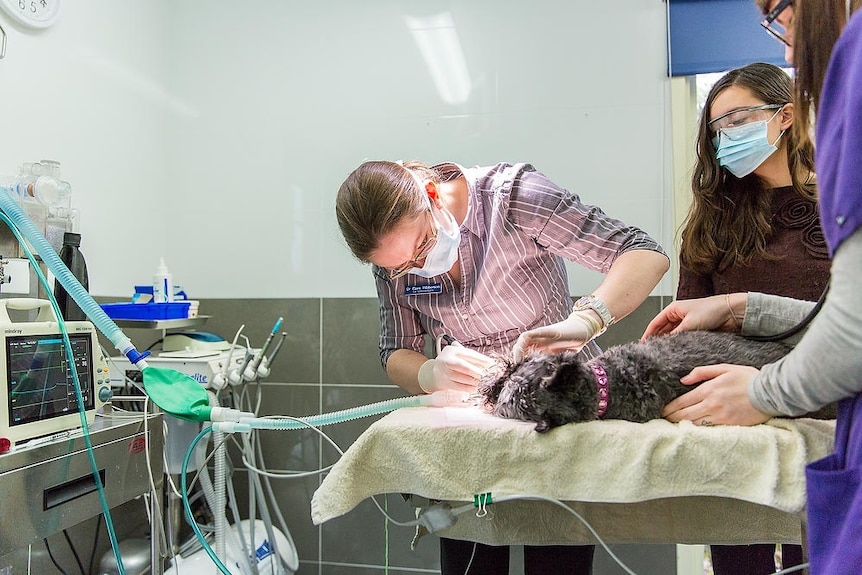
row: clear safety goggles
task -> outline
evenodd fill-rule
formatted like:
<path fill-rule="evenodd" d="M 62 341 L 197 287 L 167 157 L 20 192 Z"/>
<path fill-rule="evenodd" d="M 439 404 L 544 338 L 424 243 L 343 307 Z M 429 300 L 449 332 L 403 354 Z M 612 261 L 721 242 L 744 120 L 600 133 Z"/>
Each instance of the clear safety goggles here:
<path fill-rule="evenodd" d="M 771 104 L 765 104 L 763 105 L 746 107 L 730 111 L 708 122 L 708 125 L 712 132 L 717 134 L 720 130 L 742 125 L 746 124 L 757 119 L 757 112 L 767 110 L 776 110 L 780 109 L 785 105 Z"/>

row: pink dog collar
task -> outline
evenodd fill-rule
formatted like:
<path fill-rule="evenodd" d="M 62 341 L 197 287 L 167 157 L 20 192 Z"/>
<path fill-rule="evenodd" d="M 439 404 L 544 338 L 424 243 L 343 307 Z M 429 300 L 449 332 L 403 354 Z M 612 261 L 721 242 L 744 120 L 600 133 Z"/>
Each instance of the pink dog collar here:
<path fill-rule="evenodd" d="M 609 390 L 607 373 L 602 365 L 591 363 L 589 365 L 596 378 L 599 399 L 598 402 L 598 412 L 597 416 L 600 420 L 604 416 L 607 411 L 609 399 Z"/>

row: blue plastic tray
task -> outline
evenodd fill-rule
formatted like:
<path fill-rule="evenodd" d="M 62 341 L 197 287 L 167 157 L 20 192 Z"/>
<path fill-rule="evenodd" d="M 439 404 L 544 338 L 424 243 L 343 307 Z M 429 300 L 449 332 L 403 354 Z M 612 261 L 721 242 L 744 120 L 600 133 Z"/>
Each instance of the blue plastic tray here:
<path fill-rule="evenodd" d="M 156 320 L 187 318 L 190 306 L 190 302 L 154 303 L 146 303 L 142 304 L 127 302 L 118 302 L 109 304 L 101 304 L 102 308 L 109 317 L 116 320 L 145 320 L 149 321 Z"/>

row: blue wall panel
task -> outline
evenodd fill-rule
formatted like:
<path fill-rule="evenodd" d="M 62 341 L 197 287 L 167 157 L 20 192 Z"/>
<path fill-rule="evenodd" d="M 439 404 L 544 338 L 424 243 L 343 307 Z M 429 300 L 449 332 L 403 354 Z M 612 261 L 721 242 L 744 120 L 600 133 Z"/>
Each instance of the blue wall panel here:
<path fill-rule="evenodd" d="M 758 61 L 788 66 L 784 59 L 784 46 L 765 31 L 759 24 L 763 17 L 754 0 L 669 0 L 668 9 L 668 59 L 670 76 L 681 76 L 724 71 Z"/>

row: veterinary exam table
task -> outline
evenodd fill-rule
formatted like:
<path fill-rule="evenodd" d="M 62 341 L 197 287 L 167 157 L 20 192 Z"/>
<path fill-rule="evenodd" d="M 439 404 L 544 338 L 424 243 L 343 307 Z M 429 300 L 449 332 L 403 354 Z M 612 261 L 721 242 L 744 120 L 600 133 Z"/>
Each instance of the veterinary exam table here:
<path fill-rule="evenodd" d="M 454 526 L 435 532 L 441 536 L 490 544 L 593 544 L 596 540 L 577 518 L 552 502 L 533 500 L 493 501 L 517 494 L 559 499 L 583 516 L 606 543 L 654 543 L 729 544 L 763 542 L 801 543 L 804 518 L 805 495 L 804 464 L 827 455 L 833 447 L 834 421 L 806 419 L 776 419 L 755 427 L 718 426 L 706 427 L 656 420 L 641 424 L 614 420 L 565 425 L 543 435 L 534 431 L 534 424 L 496 418 L 473 407 L 433 408 L 400 408 L 372 424 L 334 465 L 312 498 L 312 519 L 316 525 L 341 516 L 372 495 L 390 493 L 411 494 L 421 498 L 448 502 L 454 507 L 474 501 L 474 495 L 491 493 L 492 502 L 484 518 L 471 511 L 461 514 Z"/>

